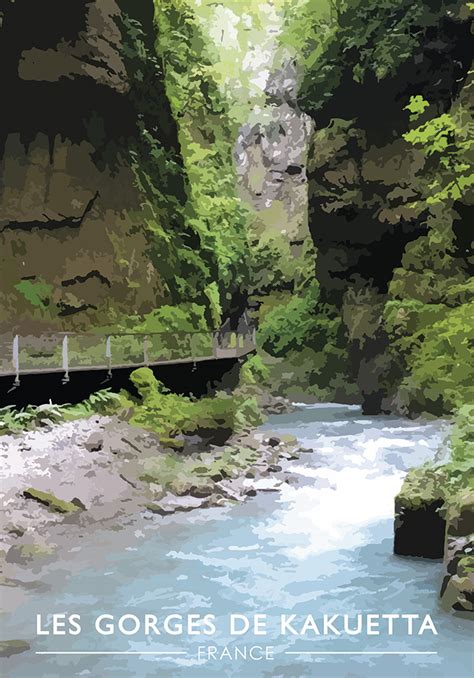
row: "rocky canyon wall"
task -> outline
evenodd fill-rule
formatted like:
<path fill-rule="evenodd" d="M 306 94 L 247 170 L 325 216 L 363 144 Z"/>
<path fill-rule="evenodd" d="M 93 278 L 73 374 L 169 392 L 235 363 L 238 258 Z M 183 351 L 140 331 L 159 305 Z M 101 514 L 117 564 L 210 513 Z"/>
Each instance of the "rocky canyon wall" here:
<path fill-rule="evenodd" d="M 427 341 L 435 340 L 434 320 L 444 323 L 452 310 L 473 299 L 472 294 L 455 292 L 455 285 L 468 286 L 472 267 L 472 237 L 468 233 L 467 210 L 473 199 L 468 187 L 459 193 L 453 180 L 463 161 L 463 138 L 469 128 L 470 70 L 470 16 L 464 3 L 420 3 L 415 7 L 400 0 L 389 10 L 375 2 L 351 4 L 339 19 L 339 29 L 303 86 L 301 107 L 315 119 L 316 127 L 309 163 L 309 196 L 310 228 L 317 251 L 317 271 L 322 301 L 336 307 L 345 324 L 350 360 L 349 372 L 356 379 L 367 412 L 426 409 L 439 413 L 454 406 L 441 392 L 431 393 L 422 383 L 429 363 L 438 353 Z M 412 144 L 407 133 L 422 123 L 420 143 Z M 446 141 L 444 148 L 431 147 L 431 135 Z M 447 361 L 455 368 L 458 348 Z M 414 110 L 422 100 L 423 111 Z"/>
<path fill-rule="evenodd" d="M 164 230 L 176 228 L 172 208 L 183 204 L 185 195 L 175 128 L 166 99 L 162 75 L 153 56 L 153 2 L 135 3 L 111 0 L 72 1 L 46 0 L 40 3 L 18 0 L 2 3 L 0 35 L 1 83 L 4 94 L 0 138 L 0 235 L 2 251 L 1 305 L 3 331 L 33 332 L 50 329 L 86 329 L 115 322 L 122 314 L 143 314 L 169 298 L 170 290 L 155 252 L 159 245 L 149 226 L 151 220 L 162 221 Z M 150 182 L 161 198 L 151 208 L 142 164 L 153 152 L 162 177 L 159 185 Z M 145 98 L 140 83 L 147 85 Z"/>

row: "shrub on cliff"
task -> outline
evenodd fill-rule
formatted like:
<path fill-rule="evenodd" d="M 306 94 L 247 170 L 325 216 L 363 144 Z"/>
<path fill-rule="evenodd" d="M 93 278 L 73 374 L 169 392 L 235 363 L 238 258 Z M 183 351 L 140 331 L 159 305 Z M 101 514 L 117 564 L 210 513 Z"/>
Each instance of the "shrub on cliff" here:
<path fill-rule="evenodd" d="M 257 340 L 259 345 L 271 356 L 282 360 L 270 364 L 271 381 L 285 395 L 292 395 L 298 397 L 305 392 L 317 397 L 351 400 L 355 394 L 351 376 L 348 371 L 347 340 L 345 328 L 335 308 L 321 302 L 319 296 L 319 287 L 316 280 L 311 280 L 308 285 L 296 294 L 286 294 L 274 295 L 263 302 L 260 314 L 261 318 Z"/>
<path fill-rule="evenodd" d="M 263 386 L 268 382 L 269 376 L 269 370 L 260 355 L 253 355 L 245 361 L 240 370 L 240 381 L 239 379 L 240 386 L 256 386 L 254 385 Z"/>

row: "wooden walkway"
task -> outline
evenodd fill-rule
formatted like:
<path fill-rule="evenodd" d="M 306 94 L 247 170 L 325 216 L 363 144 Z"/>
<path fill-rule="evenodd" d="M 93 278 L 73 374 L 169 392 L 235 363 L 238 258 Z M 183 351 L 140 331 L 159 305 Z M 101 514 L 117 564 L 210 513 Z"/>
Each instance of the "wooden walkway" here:
<path fill-rule="evenodd" d="M 255 328 L 246 327 L 244 331 L 189 332 L 171 333 L 150 333 L 146 334 L 124 333 L 101 335 L 90 333 L 46 333 L 39 336 L 0 335 L 0 377 L 14 377 L 15 384 L 19 384 L 21 375 L 56 373 L 62 373 L 64 382 L 69 381 L 71 372 L 98 370 L 106 370 L 109 374 L 115 369 L 178 364 L 239 358 L 256 350 Z"/>

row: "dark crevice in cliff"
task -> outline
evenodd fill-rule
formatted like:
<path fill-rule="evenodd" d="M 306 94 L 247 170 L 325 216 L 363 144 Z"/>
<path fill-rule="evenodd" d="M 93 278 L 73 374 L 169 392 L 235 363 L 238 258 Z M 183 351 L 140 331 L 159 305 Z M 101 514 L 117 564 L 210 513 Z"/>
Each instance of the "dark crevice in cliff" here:
<path fill-rule="evenodd" d="M 99 280 L 103 284 L 111 288 L 111 283 L 109 279 L 96 270 L 92 270 L 85 275 L 77 275 L 70 279 L 64 280 L 60 283 L 63 287 L 67 287 L 79 283 L 83 283 L 90 279 L 94 278 Z"/>
<path fill-rule="evenodd" d="M 58 315 L 61 317 L 65 317 L 79 313 L 90 309 L 97 310 L 98 306 L 91 304 L 82 304 L 78 307 L 74 306 L 70 306 L 60 302 L 58 305 L 59 311 Z"/>
<path fill-rule="evenodd" d="M 90 212 L 99 196 L 98 190 L 87 204 L 81 215 L 77 216 L 67 216 L 59 213 L 57 217 L 51 218 L 48 214 L 43 214 L 45 221 L 15 222 L 8 222 L 0 231 L 0 233 L 9 230 L 13 230 L 30 231 L 34 229 L 51 230 L 55 230 L 61 228 L 80 228 L 87 214 Z"/>
<path fill-rule="evenodd" d="M 454 250 L 453 255 L 461 260 L 466 271 L 470 276 L 474 276 L 474 253 L 472 229 L 472 225 L 474 221 L 474 210 L 472 205 L 466 205 L 459 202 L 454 205 L 457 216 L 453 222 L 453 232 L 455 237 L 454 244 Z"/>
<path fill-rule="evenodd" d="M 2 131 L 0 135 L 0 155 L 3 154 L 6 139 L 9 134 L 18 133 L 26 151 L 39 133 L 45 134 L 52 144 L 57 135 L 62 139 L 68 139 L 76 145 L 88 140 L 93 147 L 97 139 L 91 133 L 91 121 L 96 115 L 101 119 L 103 127 L 103 149 L 110 145 L 110 141 L 121 141 L 126 146 L 125 139 L 136 135 L 136 116 L 130 103 L 119 94 L 86 78 L 76 77 L 72 82 L 64 79 L 54 83 L 17 81 L 10 91 L 12 95 L 4 105 Z M 113 156 L 108 156 L 109 163 L 113 166 L 116 161 Z M 98 153 L 102 150 L 100 146 L 94 150 Z M 31 117 L 31 108 L 35 114 Z"/>

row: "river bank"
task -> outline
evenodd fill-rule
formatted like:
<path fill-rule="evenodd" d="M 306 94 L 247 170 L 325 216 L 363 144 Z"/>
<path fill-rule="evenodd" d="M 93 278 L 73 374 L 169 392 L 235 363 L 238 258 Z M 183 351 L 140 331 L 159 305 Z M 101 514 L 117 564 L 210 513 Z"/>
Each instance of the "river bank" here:
<path fill-rule="evenodd" d="M 474 612 L 474 406 L 466 405 L 459 410 L 455 418 L 449 442 L 449 457 L 444 464 L 435 459 L 419 467 L 410 470 L 395 501 L 395 533 L 394 552 L 399 555 L 438 559 L 443 558 L 445 571 L 441 592 L 442 601 L 447 610 Z"/>
<path fill-rule="evenodd" d="M 224 503 L 230 500 L 239 501 L 260 491 L 276 490 L 285 480 L 282 462 L 297 458 L 303 450 L 292 437 L 278 437 L 249 429 L 230 437 L 225 445 L 204 445 L 197 435 L 174 440 L 161 438 L 156 434 L 129 424 L 114 417 L 94 415 L 88 418 L 37 428 L 19 435 L 7 435 L 0 437 L 2 505 L 0 527 L 0 546 L 3 556 L 2 570 L 3 584 L 13 587 L 26 568 L 36 569 L 38 562 L 58 557 L 62 545 L 57 526 L 64 526 L 77 536 L 99 524 L 113 530 L 144 512 L 163 516 Z"/>

